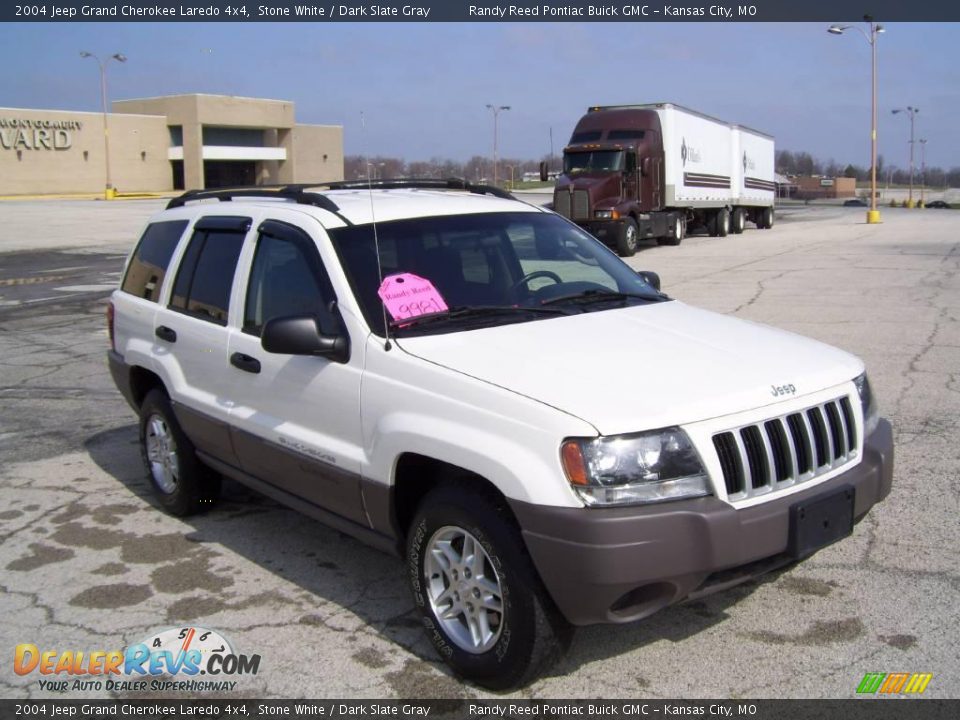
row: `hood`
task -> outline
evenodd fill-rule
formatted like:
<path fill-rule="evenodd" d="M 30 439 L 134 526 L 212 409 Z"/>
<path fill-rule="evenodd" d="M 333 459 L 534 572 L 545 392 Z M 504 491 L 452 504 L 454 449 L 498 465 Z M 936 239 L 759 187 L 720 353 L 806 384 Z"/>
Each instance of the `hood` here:
<path fill-rule="evenodd" d="M 555 192 L 569 192 L 573 190 L 586 190 L 592 206 L 605 199 L 619 199 L 621 194 L 621 186 L 622 174 L 617 172 L 608 172 L 606 173 L 580 173 L 571 176 L 567 175 L 563 176 L 556 185 Z"/>
<path fill-rule="evenodd" d="M 592 424 L 603 436 L 690 423 L 773 404 L 785 399 L 772 391 L 776 387 L 793 385 L 797 397 L 852 380 L 864 369 L 861 361 L 852 355 L 822 343 L 781 330 L 669 301 L 652 305 L 601 311 L 448 334 L 397 339 L 402 349 L 425 360 L 542 402 Z"/>

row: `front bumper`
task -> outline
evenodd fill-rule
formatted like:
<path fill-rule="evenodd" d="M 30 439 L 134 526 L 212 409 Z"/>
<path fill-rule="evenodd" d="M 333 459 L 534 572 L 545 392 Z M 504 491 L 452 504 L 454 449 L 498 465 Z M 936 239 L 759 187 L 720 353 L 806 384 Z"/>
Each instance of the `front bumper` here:
<path fill-rule="evenodd" d="M 856 467 L 805 491 L 740 510 L 713 497 L 620 508 L 557 508 L 510 501 L 531 557 L 557 607 L 570 622 L 577 625 L 634 621 L 683 599 L 716 592 L 796 560 L 788 551 L 791 506 L 848 484 L 855 490 L 854 517 L 857 521 L 891 492 L 894 454 L 891 425 L 883 419 L 876 430 L 865 440 L 861 462 Z"/>
<path fill-rule="evenodd" d="M 591 220 L 576 221 L 578 225 L 602 242 L 608 245 L 615 245 L 621 231 L 624 219 L 595 219 Z"/>

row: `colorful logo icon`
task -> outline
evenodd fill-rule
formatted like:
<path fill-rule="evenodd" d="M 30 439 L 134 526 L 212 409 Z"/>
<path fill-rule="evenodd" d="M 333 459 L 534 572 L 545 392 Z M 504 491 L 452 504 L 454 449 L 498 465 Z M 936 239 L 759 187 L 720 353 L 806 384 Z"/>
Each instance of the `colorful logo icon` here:
<path fill-rule="evenodd" d="M 890 695 L 903 694 L 914 695 L 923 694 L 933 677 L 933 673 L 867 673 L 855 691 L 859 694 L 879 694 Z"/>

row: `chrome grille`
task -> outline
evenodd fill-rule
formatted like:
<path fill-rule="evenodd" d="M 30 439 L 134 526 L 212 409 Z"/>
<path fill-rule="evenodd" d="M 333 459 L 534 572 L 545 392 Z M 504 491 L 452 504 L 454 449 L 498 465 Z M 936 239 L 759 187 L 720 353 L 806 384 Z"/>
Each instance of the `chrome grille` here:
<path fill-rule="evenodd" d="M 560 215 L 567 218 L 571 218 L 571 193 L 566 190 L 559 190 L 555 192 L 554 199 L 554 210 Z"/>
<path fill-rule="evenodd" d="M 844 397 L 764 421 L 715 434 L 712 439 L 720 464 L 729 499 L 736 501 L 779 490 L 813 479 L 850 462 L 857 457 L 857 438 L 852 406 L 848 397 Z"/>
<path fill-rule="evenodd" d="M 589 199 L 587 191 L 583 190 L 577 190 L 573 192 L 573 213 L 572 218 L 576 220 L 582 220 L 589 219 L 590 215 L 589 210 Z"/>

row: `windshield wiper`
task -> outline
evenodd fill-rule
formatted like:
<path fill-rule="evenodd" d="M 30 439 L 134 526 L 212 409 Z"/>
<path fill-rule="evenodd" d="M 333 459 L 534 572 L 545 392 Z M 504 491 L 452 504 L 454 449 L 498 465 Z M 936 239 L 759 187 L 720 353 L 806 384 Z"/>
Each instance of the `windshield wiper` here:
<path fill-rule="evenodd" d="M 556 304 L 566 302 L 582 305 L 597 302 L 603 302 L 634 299 L 642 300 L 648 302 L 657 302 L 668 298 L 662 294 L 650 295 L 635 293 L 625 293 L 616 291 L 595 289 L 589 289 L 581 292 L 563 295 L 542 301 L 541 306 Z"/>
<path fill-rule="evenodd" d="M 506 315 L 510 316 L 546 314 L 553 315 L 566 315 L 567 313 L 558 308 L 507 306 L 457 306 L 445 311 L 425 314 L 413 317 L 390 321 L 390 328 L 406 328 L 435 323 L 495 317 L 499 315 Z"/>

